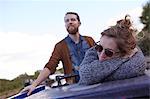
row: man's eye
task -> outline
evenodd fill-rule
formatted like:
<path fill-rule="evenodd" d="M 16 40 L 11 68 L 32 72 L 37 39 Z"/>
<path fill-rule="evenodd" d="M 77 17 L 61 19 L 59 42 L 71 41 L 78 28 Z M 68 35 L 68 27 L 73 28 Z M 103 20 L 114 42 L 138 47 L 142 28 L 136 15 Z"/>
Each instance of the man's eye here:
<path fill-rule="evenodd" d="M 66 22 L 70 21 L 68 20 L 68 19 L 64 21 Z"/>
<path fill-rule="evenodd" d="M 71 19 L 71 21 L 75 21 L 77 19 Z"/>

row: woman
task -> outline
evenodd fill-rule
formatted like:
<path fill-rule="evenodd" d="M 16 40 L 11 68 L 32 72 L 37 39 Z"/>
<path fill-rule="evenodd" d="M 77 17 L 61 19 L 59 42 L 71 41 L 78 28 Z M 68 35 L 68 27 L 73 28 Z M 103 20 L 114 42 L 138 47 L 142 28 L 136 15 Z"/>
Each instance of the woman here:
<path fill-rule="evenodd" d="M 137 49 L 136 45 L 136 41 L 134 36 L 133 35 L 134 31 L 131 27 L 131 22 L 126 16 L 125 19 L 117 21 L 117 23 L 116 25 L 109 28 L 101 33 L 102 36 L 101 37 L 99 44 L 94 47 L 90 48 L 86 53 L 85 57 L 80 66 L 79 75 L 80 75 L 80 79 L 79 84 L 86 85 L 88 85 L 102 82 L 107 81 L 123 79 L 125 79 L 138 76 L 143 75 L 146 68 L 146 64 L 144 56 L 141 50 Z"/>

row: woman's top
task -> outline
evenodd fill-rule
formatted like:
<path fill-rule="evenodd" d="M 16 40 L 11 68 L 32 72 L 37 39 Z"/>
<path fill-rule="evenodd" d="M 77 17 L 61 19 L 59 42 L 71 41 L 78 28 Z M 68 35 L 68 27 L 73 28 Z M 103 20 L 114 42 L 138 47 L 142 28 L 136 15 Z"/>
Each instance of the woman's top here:
<path fill-rule="evenodd" d="M 103 61 L 99 61 L 97 52 L 94 47 L 92 47 L 87 51 L 83 60 L 81 64 L 80 65 L 79 76 L 80 74 L 80 79 L 78 84 L 87 85 L 98 83 L 101 83 L 107 81 L 118 80 L 125 79 L 138 76 L 143 75 L 147 65 L 146 64 L 145 58 L 142 52 L 139 49 L 132 57 L 128 58 L 120 58 L 122 57 L 117 58 L 113 58 L 108 60 Z"/>

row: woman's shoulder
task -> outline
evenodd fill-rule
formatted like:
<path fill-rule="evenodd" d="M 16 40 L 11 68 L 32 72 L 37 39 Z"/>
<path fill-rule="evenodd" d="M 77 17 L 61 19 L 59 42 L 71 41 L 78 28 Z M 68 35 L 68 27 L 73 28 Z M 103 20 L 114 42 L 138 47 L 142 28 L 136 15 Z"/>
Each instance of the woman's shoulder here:
<path fill-rule="evenodd" d="M 140 50 L 138 50 L 132 57 L 136 59 L 145 59 L 145 57 L 142 51 Z"/>
<path fill-rule="evenodd" d="M 140 64 L 142 66 L 146 66 L 146 61 L 144 56 L 141 50 L 139 50 L 131 57 L 130 57 L 128 62 L 126 63 L 129 63 L 133 65 L 133 64 L 140 67 Z"/>

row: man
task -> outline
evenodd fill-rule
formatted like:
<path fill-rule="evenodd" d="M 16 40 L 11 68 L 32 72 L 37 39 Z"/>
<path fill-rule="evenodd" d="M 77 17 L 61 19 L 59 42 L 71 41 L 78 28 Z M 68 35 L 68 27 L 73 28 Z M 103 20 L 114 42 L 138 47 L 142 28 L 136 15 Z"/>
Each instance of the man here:
<path fill-rule="evenodd" d="M 58 65 L 59 61 L 62 61 L 63 66 L 65 75 L 66 74 L 71 74 L 73 73 L 78 74 L 79 66 L 83 59 L 86 51 L 95 44 L 94 40 L 90 37 L 86 36 L 81 36 L 79 33 L 79 26 L 81 25 L 80 18 L 78 14 L 74 12 L 67 12 L 65 15 L 64 19 L 65 23 L 66 30 L 69 32 L 68 36 L 56 44 L 53 53 L 52 51 L 52 55 L 42 71 L 41 72 L 36 80 L 29 86 L 23 89 L 23 91 L 28 90 L 28 95 L 34 90 L 37 85 L 38 85 L 43 81 L 51 74 L 55 73 L 56 69 L 56 68 Z M 67 79 L 67 83 L 70 84 L 70 83 L 74 83 L 78 82 L 79 78 L 74 79 L 70 78 L 71 79 Z"/>

